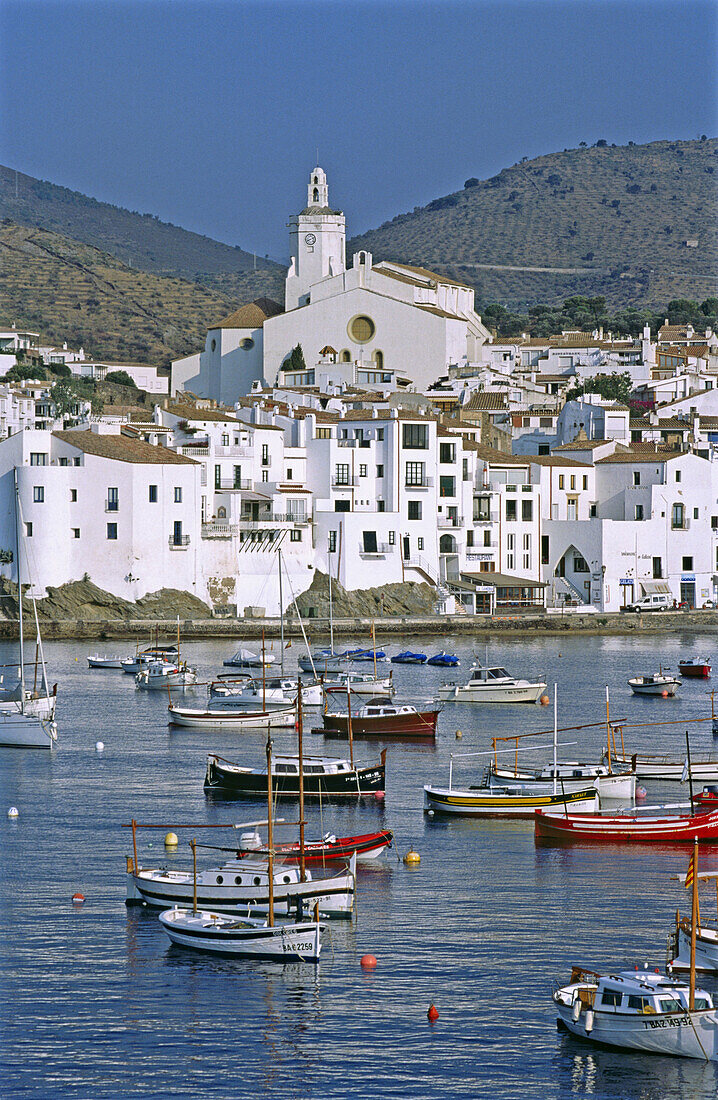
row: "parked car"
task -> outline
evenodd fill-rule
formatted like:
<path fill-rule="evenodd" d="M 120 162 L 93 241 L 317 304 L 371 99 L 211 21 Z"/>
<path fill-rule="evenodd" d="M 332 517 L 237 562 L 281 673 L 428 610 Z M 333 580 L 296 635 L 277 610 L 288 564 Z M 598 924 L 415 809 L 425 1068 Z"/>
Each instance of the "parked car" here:
<path fill-rule="evenodd" d="M 672 608 L 674 602 L 670 596 L 664 593 L 647 595 L 638 600 L 628 604 L 622 610 L 638 613 L 649 611 L 665 611 Z"/>

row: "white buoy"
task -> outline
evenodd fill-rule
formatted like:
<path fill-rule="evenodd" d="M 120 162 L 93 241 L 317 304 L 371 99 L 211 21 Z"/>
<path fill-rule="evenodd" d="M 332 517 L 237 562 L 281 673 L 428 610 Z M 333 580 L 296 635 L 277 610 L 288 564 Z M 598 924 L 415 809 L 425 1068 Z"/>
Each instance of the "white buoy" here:
<path fill-rule="evenodd" d="M 16 806 L 12 806 L 8 809 L 7 814 L 8 818 L 17 818 L 19 815 L 19 811 Z"/>
<path fill-rule="evenodd" d="M 97 741 L 95 745 L 96 751 L 101 753 L 104 749 L 104 742 L 100 741 Z"/>

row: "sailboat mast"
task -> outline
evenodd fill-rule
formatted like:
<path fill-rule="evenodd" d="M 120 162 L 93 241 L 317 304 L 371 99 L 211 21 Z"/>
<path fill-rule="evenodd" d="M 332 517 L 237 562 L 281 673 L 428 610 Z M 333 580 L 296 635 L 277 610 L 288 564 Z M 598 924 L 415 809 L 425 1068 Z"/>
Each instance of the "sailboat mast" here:
<path fill-rule="evenodd" d="M 282 580 L 282 554 L 281 549 L 278 549 L 279 579 L 279 603 L 280 621 L 281 669 L 281 675 L 283 679 L 285 672 L 284 663 L 284 630 L 283 607 Z"/>
<path fill-rule="evenodd" d="M 553 794 L 557 795 L 557 736 L 558 732 L 557 721 L 557 682 L 554 685 L 554 719 L 553 742 Z"/>
<path fill-rule="evenodd" d="M 330 651 L 332 658 L 334 654 L 333 618 L 333 607 L 331 565 L 331 560 L 328 555 L 328 568 L 329 590 L 329 615 L 330 637 Z"/>
<path fill-rule="evenodd" d="M 695 1011 L 695 986 L 696 968 L 695 963 L 696 937 L 698 914 L 698 841 L 696 836 L 694 840 L 694 847 L 692 863 L 693 869 L 692 896 L 692 908 L 690 954 L 689 997 L 689 1012 Z"/>
<path fill-rule="evenodd" d="M 268 724 L 266 749 L 267 769 L 268 822 L 268 901 L 269 905 L 268 916 L 268 927 L 274 927 L 274 881 L 273 822 L 272 775 L 271 769 L 272 745 L 270 728 Z"/>
<path fill-rule="evenodd" d="M 16 565 L 18 592 L 19 620 L 20 661 L 21 695 L 22 705 L 24 705 L 25 697 L 24 652 L 23 606 L 22 601 L 22 591 L 20 545 L 20 503 L 17 473 L 17 467 L 13 467 L 14 479 L 15 501 L 16 539 Z"/>
<path fill-rule="evenodd" d="M 306 881 L 305 850 L 304 791 L 303 752 L 303 726 L 302 703 L 302 684 L 301 677 L 298 677 L 297 710 L 298 756 L 299 778 L 299 828 L 300 850 L 300 882 Z"/>

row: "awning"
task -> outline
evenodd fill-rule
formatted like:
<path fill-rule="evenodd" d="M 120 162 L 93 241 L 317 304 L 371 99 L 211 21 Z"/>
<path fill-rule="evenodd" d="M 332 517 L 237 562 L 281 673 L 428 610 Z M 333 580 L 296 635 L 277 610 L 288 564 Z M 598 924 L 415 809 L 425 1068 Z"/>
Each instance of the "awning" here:
<path fill-rule="evenodd" d="M 500 587 L 547 588 L 547 582 L 526 578 L 512 576 L 495 572 L 472 572 L 462 571 L 461 576 L 473 584 L 479 584 L 495 587 Z"/>
<path fill-rule="evenodd" d="M 642 580 L 640 583 L 645 596 L 662 594 L 663 595 L 672 596 L 672 591 L 668 583 L 664 580 Z"/>

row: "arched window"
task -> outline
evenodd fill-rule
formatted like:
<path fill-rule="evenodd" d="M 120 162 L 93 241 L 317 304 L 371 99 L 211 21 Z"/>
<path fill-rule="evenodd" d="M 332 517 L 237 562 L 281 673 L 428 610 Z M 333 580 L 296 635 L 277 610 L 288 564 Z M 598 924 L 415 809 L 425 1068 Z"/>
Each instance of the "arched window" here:
<path fill-rule="evenodd" d="M 316 184 L 318 184 L 318 177 L 315 175 L 313 179 L 313 183 Z"/>
<path fill-rule="evenodd" d="M 383 368 L 384 362 L 383 352 L 380 350 L 375 350 L 372 357 L 375 363 L 378 368 Z"/>
<path fill-rule="evenodd" d="M 318 203 L 319 199 L 319 192 L 318 188 L 315 187 L 313 193 L 313 201 Z"/>
<path fill-rule="evenodd" d="M 343 349 L 341 353 L 340 361 L 346 363 L 351 362 L 351 354 L 349 350 Z"/>
<path fill-rule="evenodd" d="M 359 254 L 359 263 L 363 265 L 366 263 L 366 254 L 363 250 Z"/>
<path fill-rule="evenodd" d="M 441 554 L 455 554 L 457 549 L 455 537 L 449 534 L 441 536 L 439 550 Z"/>
<path fill-rule="evenodd" d="M 226 519 L 226 507 L 220 506 L 217 511 L 217 519 Z"/>

